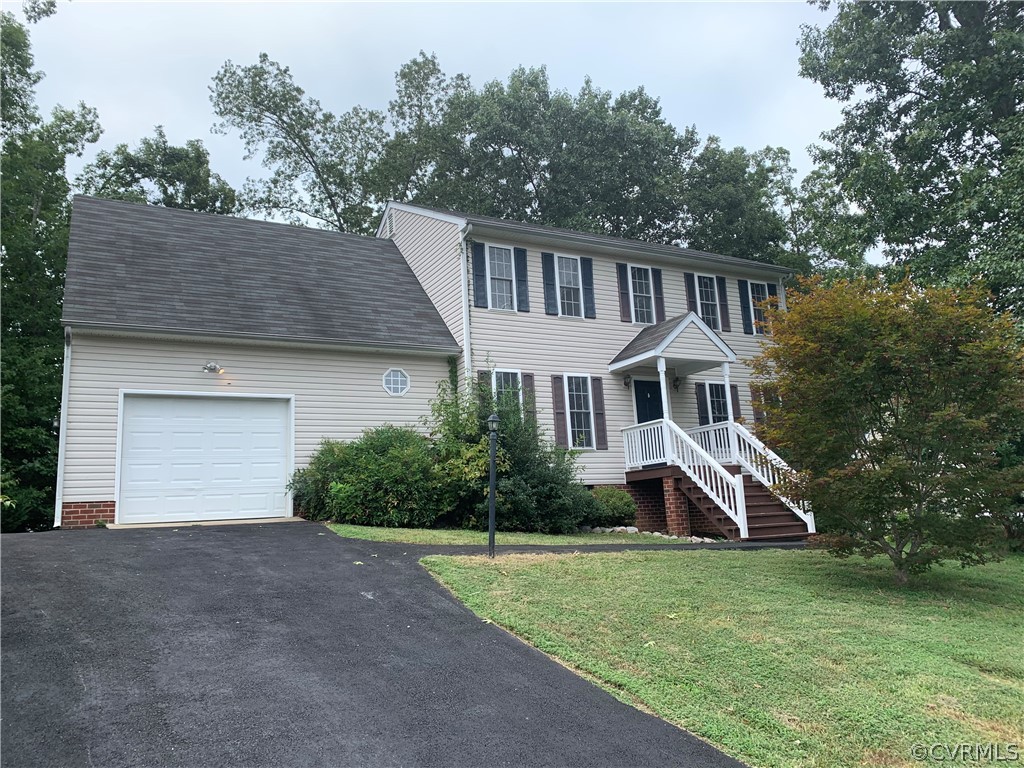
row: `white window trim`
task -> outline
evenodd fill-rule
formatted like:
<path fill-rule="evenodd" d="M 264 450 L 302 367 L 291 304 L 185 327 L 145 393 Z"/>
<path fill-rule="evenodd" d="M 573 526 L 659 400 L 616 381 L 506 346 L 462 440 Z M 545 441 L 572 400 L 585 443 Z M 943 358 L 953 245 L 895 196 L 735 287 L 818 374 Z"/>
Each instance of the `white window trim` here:
<path fill-rule="evenodd" d="M 492 242 L 484 242 L 487 308 L 490 310 L 500 312 L 518 312 L 518 307 L 517 281 L 518 276 L 516 270 L 515 248 L 511 245 Z M 508 249 L 512 255 L 511 265 L 512 267 L 512 307 L 508 309 L 497 308 L 492 305 L 490 258 L 490 251 L 491 247 Z"/>
<path fill-rule="evenodd" d="M 721 385 L 725 391 L 725 396 L 727 400 L 731 398 L 731 393 L 728 387 L 726 387 L 724 379 L 720 379 L 714 380 L 706 379 L 701 381 L 705 386 L 704 393 L 705 403 L 707 407 L 708 416 L 711 420 L 707 426 L 728 422 L 728 414 L 722 422 L 715 422 L 713 419 L 713 414 L 710 395 L 710 385 Z M 733 416 L 738 417 L 738 413 Z M 727 404 L 727 412 L 729 407 Z"/>
<path fill-rule="evenodd" d="M 561 254 L 553 254 L 554 262 L 556 297 L 558 305 L 558 313 L 559 317 L 567 317 L 573 319 L 583 319 L 585 316 L 584 293 L 580 257 Z M 561 286 L 559 265 L 558 260 L 562 258 L 575 261 L 577 265 L 577 275 L 579 276 L 580 306 L 580 315 L 575 315 L 565 314 L 562 310 Z"/>
<path fill-rule="evenodd" d="M 504 369 L 494 368 L 491 373 L 491 391 L 496 401 L 498 396 L 497 387 L 497 374 L 502 373 L 510 374 L 513 373 L 518 377 L 519 385 L 518 390 L 520 406 L 523 407 L 523 381 L 521 369 Z"/>
<path fill-rule="evenodd" d="M 716 332 L 722 332 L 722 320 L 720 310 L 721 305 L 718 293 L 718 283 L 716 275 L 704 273 L 694 273 L 697 304 L 697 314 L 710 328 Z M 712 324 L 704 320 L 701 310 L 700 285 L 700 277 L 711 278 L 714 294 L 714 310 L 717 328 Z"/>
<path fill-rule="evenodd" d="M 563 373 L 563 386 L 564 394 L 567 442 L 570 450 L 581 451 L 596 451 L 596 428 L 594 414 L 594 405 L 591 375 L 583 373 Z M 590 432 L 593 445 L 578 447 L 573 445 L 571 410 L 568 382 L 570 377 L 577 378 L 585 378 L 587 382 L 589 407 Z"/>
<path fill-rule="evenodd" d="M 411 389 L 411 378 L 407 372 L 402 368 L 390 367 L 382 375 L 382 387 L 389 396 L 396 397 L 404 397 Z M 387 375 L 395 371 L 400 372 L 405 376 L 406 382 L 405 388 L 400 392 L 392 392 L 387 386 Z"/>
<path fill-rule="evenodd" d="M 653 275 L 653 268 L 649 266 L 639 264 L 627 263 L 627 278 L 629 287 L 630 305 L 630 311 L 633 324 L 641 325 L 645 326 L 657 324 L 657 314 Z M 653 319 L 652 323 L 641 322 L 636 319 L 636 308 L 633 289 L 632 272 L 633 268 L 647 270 L 651 289 L 651 303 Z"/>
<path fill-rule="evenodd" d="M 750 313 L 751 321 L 753 327 L 754 335 L 766 335 L 763 326 L 758 325 L 755 313 L 755 303 L 752 289 L 754 285 L 759 285 L 764 286 L 765 292 L 765 300 L 769 299 L 768 287 L 768 283 L 760 281 L 748 280 L 747 300 Z"/>

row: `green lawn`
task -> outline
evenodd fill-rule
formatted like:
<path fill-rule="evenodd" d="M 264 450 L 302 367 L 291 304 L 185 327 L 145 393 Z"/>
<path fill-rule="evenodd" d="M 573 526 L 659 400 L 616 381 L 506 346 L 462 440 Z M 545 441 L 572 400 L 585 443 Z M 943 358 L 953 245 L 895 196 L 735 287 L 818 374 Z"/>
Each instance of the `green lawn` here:
<path fill-rule="evenodd" d="M 592 678 L 623 699 L 647 708 L 754 766 L 922 766 L 909 753 L 913 743 L 981 743 L 1024 744 L 1024 556 L 966 571 L 952 565 L 937 570 L 902 590 L 893 586 L 890 569 L 881 561 L 838 560 L 818 551 L 658 551 L 568 555 L 508 555 L 492 561 L 479 557 L 428 557 L 423 564 L 481 617 L 491 620 Z"/>
<path fill-rule="evenodd" d="M 430 545 L 488 545 L 488 532 L 457 529 L 424 529 L 390 528 L 343 524 L 328 524 L 329 529 L 344 537 L 362 539 L 373 541 Z M 666 546 L 691 543 L 661 537 L 633 534 L 585 534 L 559 535 L 528 533 L 513 533 L 497 532 L 496 537 L 496 546 L 509 545 L 587 545 L 614 544 L 662 544 Z"/>

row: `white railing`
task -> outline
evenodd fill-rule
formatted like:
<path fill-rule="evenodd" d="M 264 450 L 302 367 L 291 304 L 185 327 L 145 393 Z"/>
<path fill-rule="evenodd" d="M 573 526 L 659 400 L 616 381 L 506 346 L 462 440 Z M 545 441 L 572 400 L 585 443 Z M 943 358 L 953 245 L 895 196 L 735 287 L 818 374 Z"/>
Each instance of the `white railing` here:
<path fill-rule="evenodd" d="M 741 424 L 732 423 L 731 427 L 737 439 L 737 462 L 757 480 L 770 489 L 779 499 L 805 522 L 809 533 L 815 533 L 816 529 L 813 515 L 808 504 L 794 502 L 780 493 L 775 486 L 793 471 L 785 461 L 766 446 L 755 436 Z"/>
<path fill-rule="evenodd" d="M 739 528 L 741 538 L 747 538 L 748 533 L 742 476 L 729 473 L 713 455 L 707 451 L 693 438 L 671 421 L 658 420 L 622 429 L 625 450 L 626 464 L 630 470 L 661 463 L 673 463 L 681 467 L 690 479 L 720 508 L 728 515 Z"/>
<path fill-rule="evenodd" d="M 731 440 L 731 432 L 729 428 L 729 422 L 719 422 L 699 427 L 686 429 L 685 432 L 699 444 L 703 450 L 720 462 L 733 463 Z"/>
<path fill-rule="evenodd" d="M 633 470 L 652 465 L 669 463 L 665 452 L 666 444 L 663 427 L 664 420 L 657 420 L 625 428 L 622 430 L 625 449 L 626 470 Z"/>

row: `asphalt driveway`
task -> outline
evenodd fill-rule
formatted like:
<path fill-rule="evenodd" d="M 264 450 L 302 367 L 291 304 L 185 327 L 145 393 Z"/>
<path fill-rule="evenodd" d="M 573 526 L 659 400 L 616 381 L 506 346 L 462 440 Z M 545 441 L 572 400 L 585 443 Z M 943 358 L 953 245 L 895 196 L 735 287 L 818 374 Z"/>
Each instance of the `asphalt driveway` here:
<path fill-rule="evenodd" d="M 19 766 L 231 766 L 288 768 L 292 766 L 699 766 L 703 768 L 740 765 L 690 735 L 622 703 L 496 627 L 483 623 L 432 580 L 418 564 L 416 548 L 341 539 L 315 523 L 282 524 L 8 535 L 2 538 L 2 766 Z"/>

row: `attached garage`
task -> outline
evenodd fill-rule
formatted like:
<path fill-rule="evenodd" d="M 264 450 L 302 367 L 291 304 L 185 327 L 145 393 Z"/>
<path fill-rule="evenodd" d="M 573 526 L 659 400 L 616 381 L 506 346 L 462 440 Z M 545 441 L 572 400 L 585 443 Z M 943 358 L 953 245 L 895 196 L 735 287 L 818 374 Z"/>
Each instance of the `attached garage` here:
<path fill-rule="evenodd" d="M 191 394 L 126 393 L 122 394 L 119 424 L 117 522 L 122 524 L 286 517 L 291 515 L 287 486 L 293 468 L 292 405 L 289 397 Z"/>

